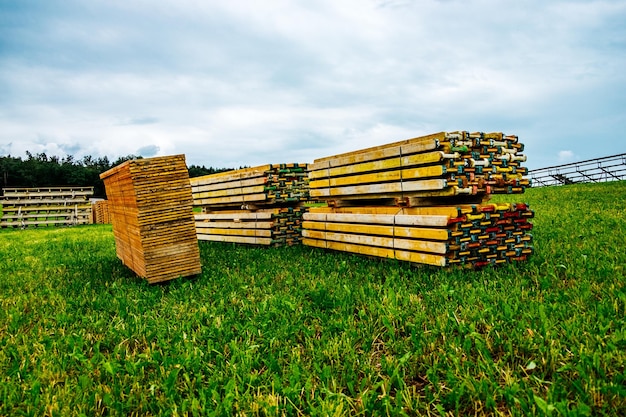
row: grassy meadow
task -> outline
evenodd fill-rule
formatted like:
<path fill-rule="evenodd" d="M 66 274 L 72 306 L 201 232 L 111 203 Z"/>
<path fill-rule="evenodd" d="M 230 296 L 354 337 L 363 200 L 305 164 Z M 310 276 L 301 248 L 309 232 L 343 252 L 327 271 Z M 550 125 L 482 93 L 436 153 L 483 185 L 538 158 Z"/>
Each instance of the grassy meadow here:
<path fill-rule="evenodd" d="M 66 228 L 0 229 L 0 416 L 38 415 L 225 415 L 259 416 L 302 415 L 573 415 L 626 415 L 626 181 L 619 182 L 530 189 L 523 195 L 497 197 L 501 201 L 526 201 L 535 212 L 533 236 L 536 253 L 527 262 L 476 271 L 416 266 L 305 247 L 263 248 L 200 242 L 203 274 L 150 286 L 118 261 L 109 224 Z"/>

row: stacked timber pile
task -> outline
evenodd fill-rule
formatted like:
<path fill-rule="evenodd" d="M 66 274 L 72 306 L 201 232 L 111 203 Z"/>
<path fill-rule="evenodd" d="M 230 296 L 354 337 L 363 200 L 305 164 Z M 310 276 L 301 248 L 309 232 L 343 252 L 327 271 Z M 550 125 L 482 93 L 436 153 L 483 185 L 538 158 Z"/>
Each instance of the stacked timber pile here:
<path fill-rule="evenodd" d="M 272 164 L 209 175 L 191 179 L 194 205 L 202 208 L 203 214 L 195 214 L 197 237 L 202 240 L 276 246 L 297 244 L 301 242 L 301 228 L 302 216 L 305 210 L 301 205 L 309 199 L 307 164 L 292 163 Z"/>
<path fill-rule="evenodd" d="M 278 207 L 255 210 L 223 210 L 216 212 L 199 214 L 195 214 L 197 235 L 199 240 L 240 243 L 277 246 L 299 244 L 301 239 L 302 216 L 306 210 L 302 207 Z"/>
<path fill-rule="evenodd" d="M 167 156 L 127 161 L 100 175 L 105 184 L 115 239 L 117 255 L 127 267 L 151 283 L 169 280 L 179 277 L 199 274 L 201 270 L 198 244 L 195 233 L 191 189 L 184 155 Z"/>
<path fill-rule="evenodd" d="M 258 207 L 299 203 L 308 200 L 309 194 L 307 171 L 307 164 L 291 163 L 287 164 L 272 164 L 224 172 L 200 177 L 192 178 L 191 182 L 194 201 L 194 205 L 212 209 L 220 209 L 246 206 L 254 208 Z"/>
<path fill-rule="evenodd" d="M 500 133 L 443 132 L 353 152 L 319 159 L 309 166 L 310 193 L 313 198 L 329 201 L 329 205 L 346 204 L 354 200 L 374 200 L 387 199 L 396 204 L 419 205 L 449 196 L 451 201 L 482 201 L 487 195 L 522 193 L 530 183 L 525 177 L 528 169 L 519 165 L 527 159 L 520 153 L 524 148 L 516 136 L 507 136 Z"/>
<path fill-rule="evenodd" d="M 476 267 L 526 259 L 533 252 L 531 231 L 533 213 L 526 204 L 487 204 L 492 194 L 522 194 L 529 185 L 526 168 L 520 165 L 527 160 L 521 152 L 525 149 L 516 136 L 508 136 L 501 133 L 440 132 L 439 133 L 315 160 L 309 167 L 311 197 L 325 201 L 329 207 L 312 208 L 304 216 L 303 244 L 312 246 L 440 266 L 459 264 Z"/>
<path fill-rule="evenodd" d="M 107 200 L 98 200 L 92 202 L 92 222 L 95 224 L 111 224 L 111 219 L 108 202 Z"/>
<path fill-rule="evenodd" d="M 303 241 L 305 245 L 439 266 L 458 264 L 481 267 L 486 265 L 525 260 L 533 251 L 530 232 L 532 225 L 528 220 L 533 214 L 526 204 L 505 204 L 492 204 L 403 208 L 395 207 L 357 207 L 335 208 L 324 207 L 312 208 L 304 216 L 303 229 Z"/>
<path fill-rule="evenodd" d="M 69 226 L 83 224 L 89 224 L 91 219 L 91 205 L 88 198 L 93 195 L 93 187 L 39 187 L 37 188 L 5 188 L 2 200 L 3 213 L 0 226 L 4 227 L 53 226 Z"/>

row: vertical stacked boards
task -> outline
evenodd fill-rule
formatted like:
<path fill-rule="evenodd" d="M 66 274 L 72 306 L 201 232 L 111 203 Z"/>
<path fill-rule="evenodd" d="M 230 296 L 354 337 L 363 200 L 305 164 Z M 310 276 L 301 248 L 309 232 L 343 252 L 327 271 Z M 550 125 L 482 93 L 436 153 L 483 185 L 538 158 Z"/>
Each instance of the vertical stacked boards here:
<path fill-rule="evenodd" d="M 195 215 L 198 240 L 203 240 L 277 246 L 301 243 L 301 221 L 305 208 L 301 205 L 309 199 L 307 164 L 295 163 L 267 164 L 266 165 L 224 172 L 190 179 L 191 183 L 194 205 L 202 208 L 203 213 Z"/>
<path fill-rule="evenodd" d="M 111 224 L 111 219 L 108 202 L 107 200 L 98 200 L 92 202 L 92 222 L 95 224 Z"/>
<path fill-rule="evenodd" d="M 199 250 L 195 232 L 191 190 L 187 168 L 184 155 L 169 156 L 126 161 L 100 175 L 104 182 L 108 199 L 116 245 L 116 253 L 123 263 L 150 283 L 165 281 L 184 276 L 195 275 L 201 272 Z"/>
<path fill-rule="evenodd" d="M 303 244 L 312 246 L 440 266 L 459 264 L 473 267 L 526 260 L 533 251 L 530 219 L 534 214 L 525 203 L 487 204 L 493 194 L 520 194 L 529 185 L 526 168 L 520 165 L 527 160 L 521 152 L 525 149 L 516 136 L 492 133 L 458 131 L 439 133 L 319 159 L 309 166 L 310 196 L 327 202 L 327 207 L 313 207 L 303 217 Z"/>
<path fill-rule="evenodd" d="M 4 227 L 53 226 L 69 226 L 83 224 L 89 224 L 91 220 L 91 206 L 89 199 L 93 194 L 93 187 L 40 187 L 38 188 L 5 188 L 2 199 L 3 213 L 0 225 Z"/>

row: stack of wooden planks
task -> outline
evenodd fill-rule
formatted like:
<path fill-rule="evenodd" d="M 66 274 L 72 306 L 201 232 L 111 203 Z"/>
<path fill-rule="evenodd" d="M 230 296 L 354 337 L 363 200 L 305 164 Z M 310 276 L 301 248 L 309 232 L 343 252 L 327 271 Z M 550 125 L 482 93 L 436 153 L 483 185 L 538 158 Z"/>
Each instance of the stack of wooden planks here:
<path fill-rule="evenodd" d="M 216 212 L 199 214 L 195 214 L 197 236 L 199 240 L 278 246 L 298 244 L 301 242 L 301 232 L 302 216 L 306 210 L 302 207 L 277 207 L 271 208 L 259 209 L 255 211 L 249 210 L 223 210 Z"/>
<path fill-rule="evenodd" d="M 527 158 L 521 152 L 525 149 L 516 136 L 494 133 L 457 131 L 438 133 L 315 160 L 309 167 L 310 196 L 328 203 L 326 207 L 313 207 L 304 216 L 302 242 L 306 245 L 437 266 L 460 265 L 474 267 L 526 260 L 533 252 L 530 218 L 535 215 L 525 203 L 488 204 L 492 194 L 522 194 L 529 185 L 526 168 L 521 165 Z"/>
<path fill-rule="evenodd" d="M 191 182 L 194 201 L 194 205 L 212 209 L 271 206 L 281 204 L 289 204 L 298 203 L 309 199 L 307 164 L 291 163 L 272 164 L 230 171 L 192 178 Z"/>
<path fill-rule="evenodd" d="M 117 255 L 123 263 L 150 283 L 165 281 L 184 276 L 199 274 L 201 270 L 198 243 L 196 238 L 193 214 L 193 203 L 188 173 L 184 155 L 129 160 L 100 175 L 105 184 L 115 239 Z"/>
<path fill-rule="evenodd" d="M 527 220 L 535 215 L 526 204 L 505 204 L 490 204 L 404 208 L 398 207 L 353 207 L 337 208 L 325 207 L 311 208 L 304 214 L 303 231 L 303 241 L 305 245 L 438 266 L 458 264 L 475 267 L 524 260 L 533 253 L 531 229 L 533 225 Z"/>
<path fill-rule="evenodd" d="M 195 214 L 197 237 L 202 240 L 276 246 L 297 244 L 301 242 L 301 226 L 302 216 L 305 210 L 302 204 L 309 200 L 307 164 L 297 163 L 280 163 L 224 172 L 190 179 L 195 206 L 202 208 L 203 214 Z"/>
<path fill-rule="evenodd" d="M 109 210 L 108 201 L 106 200 L 98 200 L 92 202 L 92 223 L 97 224 L 111 224 L 111 218 Z"/>
<path fill-rule="evenodd" d="M 91 205 L 88 198 L 93 195 L 93 187 L 38 187 L 36 188 L 4 188 L 4 194 L 2 198 L 3 215 L 0 221 L 0 226 L 4 227 L 53 226 L 69 226 L 83 224 L 89 224 L 91 220 Z"/>
<path fill-rule="evenodd" d="M 522 193 L 529 184 L 529 180 L 523 176 L 527 174 L 527 168 L 520 166 L 527 159 L 521 152 L 525 148 L 516 136 L 492 133 L 458 131 L 460 132 L 443 132 L 343 154 L 317 159 L 309 167 L 311 197 L 328 201 L 330 205 L 345 205 L 353 200 L 367 200 L 396 199 L 396 204 L 409 205 L 421 205 L 446 196 L 452 201 L 458 201 L 462 195 L 464 201 L 481 202 L 491 194 L 505 194 Z"/>

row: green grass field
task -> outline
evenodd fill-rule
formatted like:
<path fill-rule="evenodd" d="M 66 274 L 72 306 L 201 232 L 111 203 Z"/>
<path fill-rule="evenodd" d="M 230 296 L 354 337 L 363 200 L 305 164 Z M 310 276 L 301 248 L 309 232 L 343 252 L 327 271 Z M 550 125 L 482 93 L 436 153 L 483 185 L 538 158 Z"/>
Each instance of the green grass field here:
<path fill-rule="evenodd" d="M 626 181 L 600 184 L 531 189 L 521 196 L 499 196 L 500 201 L 527 201 L 536 212 L 533 234 L 536 253 L 528 262 L 477 271 L 423 267 L 304 247 L 258 248 L 200 242 L 203 275 L 151 286 L 138 278 L 117 259 L 110 225 L 0 231 L 0 415 L 364 415 L 626 415 L 626 244 Z"/>

